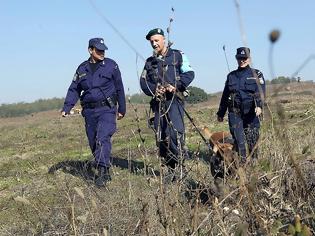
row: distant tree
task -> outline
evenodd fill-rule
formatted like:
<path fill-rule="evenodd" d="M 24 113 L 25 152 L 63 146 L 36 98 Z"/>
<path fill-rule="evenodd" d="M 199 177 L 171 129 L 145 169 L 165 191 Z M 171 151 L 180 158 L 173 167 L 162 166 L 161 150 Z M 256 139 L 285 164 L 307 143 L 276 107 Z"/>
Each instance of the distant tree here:
<path fill-rule="evenodd" d="M 281 84 L 293 82 L 297 82 L 298 81 L 297 78 L 293 77 L 293 78 L 290 77 L 280 76 L 276 78 L 275 78 L 270 81 L 271 84 Z M 298 78 L 300 79 L 299 76 Z"/>
<path fill-rule="evenodd" d="M 186 99 L 187 102 L 193 104 L 205 101 L 207 101 L 208 97 L 208 94 L 202 89 L 197 87 L 191 86 L 188 87 L 189 95 Z"/>
<path fill-rule="evenodd" d="M 141 104 L 145 103 L 143 104 L 149 103 L 149 102 L 151 99 L 152 98 L 148 96 L 143 93 L 138 93 L 128 96 L 127 94 L 127 98 L 131 97 L 130 98 L 130 102 L 132 103 Z"/>

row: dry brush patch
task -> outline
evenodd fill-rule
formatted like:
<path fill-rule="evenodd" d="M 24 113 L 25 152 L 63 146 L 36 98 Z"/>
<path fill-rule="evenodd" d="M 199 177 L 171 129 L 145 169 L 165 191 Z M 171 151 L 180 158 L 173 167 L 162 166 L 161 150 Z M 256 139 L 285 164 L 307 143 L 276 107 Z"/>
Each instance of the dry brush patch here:
<path fill-rule="evenodd" d="M 115 166 L 112 168 L 113 180 L 103 189 L 96 188 L 84 169 L 87 160 L 91 159 L 84 131 L 83 119 L 79 116 L 68 119 L 60 119 L 57 113 L 36 114 L 34 119 L 15 119 L 7 124 L 1 123 L 1 140 L 0 195 L 0 231 L 1 235 L 165 235 L 242 235 L 246 232 L 250 235 L 276 235 L 280 232 L 288 234 L 288 229 L 294 227 L 293 221 L 296 215 L 301 216 L 301 224 L 314 231 L 314 151 L 315 119 L 304 119 L 314 114 L 314 99 L 304 98 L 296 102 L 271 104 L 272 113 L 267 116 L 263 123 L 258 162 L 238 169 L 237 173 L 228 176 L 224 179 L 215 179 L 210 175 L 209 154 L 192 126 L 187 122 L 187 142 L 191 155 L 185 163 L 188 171 L 187 175 L 183 180 L 166 185 L 161 182 L 165 171 L 159 165 L 152 131 L 147 127 L 144 107 L 140 106 L 120 122 L 113 141 L 113 153 Z M 217 126 L 215 122 L 215 108 L 203 103 L 204 110 L 197 106 L 187 107 L 201 129 L 205 125 L 214 130 L 227 130 L 227 125 Z M 49 175 L 48 170 L 53 166 L 58 167 Z M 138 128 L 145 141 L 139 138 Z"/>

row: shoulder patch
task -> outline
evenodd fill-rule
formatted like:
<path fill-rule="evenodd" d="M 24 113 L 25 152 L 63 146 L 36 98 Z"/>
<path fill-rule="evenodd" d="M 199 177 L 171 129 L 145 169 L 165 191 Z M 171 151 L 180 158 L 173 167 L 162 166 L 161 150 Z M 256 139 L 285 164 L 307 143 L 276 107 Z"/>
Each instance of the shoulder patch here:
<path fill-rule="evenodd" d="M 191 71 L 193 71 L 192 67 L 191 66 L 187 56 L 182 52 L 180 50 L 180 52 L 182 56 L 182 64 L 180 68 L 180 71 L 183 73 Z"/>
<path fill-rule="evenodd" d="M 262 76 L 262 72 L 256 69 L 255 68 L 255 72 L 257 76 L 258 77 Z"/>
<path fill-rule="evenodd" d="M 81 74 L 78 72 L 76 72 L 73 77 L 73 81 L 75 81 L 82 78 L 83 77 L 87 75 L 87 73 L 81 73 Z"/>
<path fill-rule="evenodd" d="M 83 74 L 78 74 L 78 77 L 79 79 L 87 75 L 85 74 L 87 73 L 81 73 Z"/>
<path fill-rule="evenodd" d="M 147 71 L 148 70 L 144 69 L 141 75 L 141 78 L 145 79 L 147 75 Z"/>
<path fill-rule="evenodd" d="M 256 75 L 257 73 L 257 77 L 258 79 L 260 84 L 263 85 L 265 82 L 264 77 L 262 73 L 262 72 L 257 69 L 255 69 Z"/>

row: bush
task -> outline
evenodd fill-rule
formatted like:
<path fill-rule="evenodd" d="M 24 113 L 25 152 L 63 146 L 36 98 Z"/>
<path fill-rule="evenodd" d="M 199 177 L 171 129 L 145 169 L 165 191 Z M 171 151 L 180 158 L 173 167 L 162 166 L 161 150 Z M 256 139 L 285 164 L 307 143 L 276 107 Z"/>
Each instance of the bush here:
<path fill-rule="evenodd" d="M 190 86 L 188 87 L 189 95 L 186 99 L 187 102 L 193 104 L 205 101 L 207 101 L 208 97 L 208 95 L 203 89 L 196 87 Z"/>
<path fill-rule="evenodd" d="M 276 78 L 271 80 L 270 83 L 273 84 L 281 84 L 293 82 L 297 82 L 298 81 L 297 78 L 286 77 L 284 76 L 280 76 Z M 298 78 L 299 80 L 301 79 L 299 78 Z"/>

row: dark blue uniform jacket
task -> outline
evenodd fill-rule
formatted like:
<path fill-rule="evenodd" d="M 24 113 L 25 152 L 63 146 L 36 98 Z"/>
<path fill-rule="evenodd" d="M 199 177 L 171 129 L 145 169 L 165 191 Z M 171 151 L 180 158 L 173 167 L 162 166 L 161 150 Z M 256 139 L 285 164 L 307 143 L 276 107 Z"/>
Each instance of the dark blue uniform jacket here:
<path fill-rule="evenodd" d="M 224 117 L 227 109 L 233 112 L 233 107 L 239 110 L 241 114 L 245 115 L 254 110 L 255 107 L 259 107 L 262 108 L 263 104 L 263 99 L 260 92 L 262 92 L 262 95 L 265 96 L 265 81 L 263 75 L 259 70 L 251 68 L 248 66 L 244 68 L 239 68 L 235 70 L 228 74 L 224 89 L 221 100 L 219 109 L 217 113 L 218 117 Z"/>
<path fill-rule="evenodd" d="M 110 97 L 118 102 L 118 112 L 124 115 L 126 113 L 126 109 L 124 89 L 123 85 L 120 71 L 118 66 L 115 61 L 109 58 L 105 58 L 104 60 L 99 63 L 97 68 L 93 74 L 88 60 L 79 65 L 77 69 L 72 82 L 69 88 L 65 99 L 63 111 L 69 113 L 72 107 L 75 105 L 80 97 L 81 104 L 88 103 L 93 103 L 103 101 L 108 97 Z"/>
<path fill-rule="evenodd" d="M 168 122 L 172 122 L 173 129 L 176 129 L 179 133 L 184 133 L 184 122 L 183 118 L 184 114 L 183 107 L 184 105 L 182 100 L 177 96 L 170 92 L 165 92 L 165 99 L 163 102 L 160 111 L 160 104 L 159 100 L 155 98 L 155 92 L 158 84 L 164 85 L 169 84 L 174 86 L 178 92 L 183 92 L 187 88 L 194 78 L 194 72 L 190 65 L 187 57 L 181 51 L 169 48 L 164 57 L 160 57 L 152 56 L 147 59 L 140 80 L 140 84 L 141 88 L 146 95 L 154 97 L 153 98 L 150 103 L 152 111 L 155 113 L 154 125 L 156 130 L 157 128 L 163 112 L 167 111 Z M 175 135 L 171 135 L 173 139 L 174 145 L 177 143 Z M 165 130 L 167 125 L 165 120 Z"/>
<path fill-rule="evenodd" d="M 190 66 L 189 62 L 186 56 L 181 51 L 170 48 L 165 56 L 166 57 L 161 58 L 153 56 L 149 57 L 146 61 L 143 72 L 141 76 L 140 83 L 141 88 L 146 95 L 150 96 L 154 96 L 156 88 L 158 83 L 162 84 L 167 83 L 172 85 L 176 87 L 177 91 L 182 92 L 187 88 L 194 78 L 194 72 Z M 171 93 L 169 96 L 166 96 L 167 99 L 172 99 Z"/>

